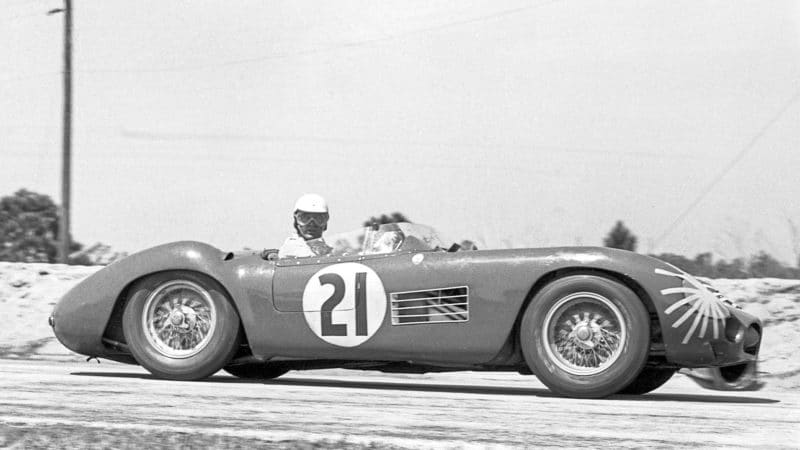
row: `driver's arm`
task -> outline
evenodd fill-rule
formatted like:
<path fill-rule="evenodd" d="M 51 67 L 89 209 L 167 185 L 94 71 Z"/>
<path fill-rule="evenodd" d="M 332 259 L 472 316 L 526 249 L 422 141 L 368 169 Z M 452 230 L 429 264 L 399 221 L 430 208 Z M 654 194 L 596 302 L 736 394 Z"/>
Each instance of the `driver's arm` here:
<path fill-rule="evenodd" d="M 289 237 L 284 243 L 279 250 L 278 255 L 279 258 L 293 258 L 315 256 L 314 252 L 302 238 L 294 237 Z"/>

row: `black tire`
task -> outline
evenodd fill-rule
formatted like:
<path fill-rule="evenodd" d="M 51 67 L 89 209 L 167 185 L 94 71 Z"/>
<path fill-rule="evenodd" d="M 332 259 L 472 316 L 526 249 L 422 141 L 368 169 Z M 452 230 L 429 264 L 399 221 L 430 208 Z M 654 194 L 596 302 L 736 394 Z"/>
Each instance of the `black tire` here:
<path fill-rule="evenodd" d="M 619 392 L 620 394 L 637 395 L 645 394 L 654 390 L 660 387 L 670 380 L 672 376 L 676 373 L 676 369 L 664 368 L 644 368 L 633 382 Z"/>
<path fill-rule="evenodd" d="M 246 379 L 273 379 L 281 376 L 287 373 L 289 370 L 279 365 L 272 363 L 245 363 L 241 364 L 231 364 L 224 367 L 225 371 L 239 378 Z"/>
<path fill-rule="evenodd" d="M 184 271 L 170 271 L 155 274 L 138 281 L 132 288 L 123 316 L 123 330 L 129 348 L 136 361 L 157 377 L 176 380 L 196 380 L 205 378 L 217 372 L 230 361 L 239 346 L 240 334 L 240 321 L 235 309 L 224 290 L 215 280 L 199 273 Z"/>
<path fill-rule="evenodd" d="M 569 397 L 598 398 L 614 394 L 632 383 L 646 363 L 649 347 L 649 315 L 643 303 L 633 291 L 619 282 L 599 276 L 589 275 L 572 275 L 555 280 L 540 290 L 528 305 L 523 317 L 520 330 L 520 342 L 525 361 L 537 377 L 555 393 Z"/>

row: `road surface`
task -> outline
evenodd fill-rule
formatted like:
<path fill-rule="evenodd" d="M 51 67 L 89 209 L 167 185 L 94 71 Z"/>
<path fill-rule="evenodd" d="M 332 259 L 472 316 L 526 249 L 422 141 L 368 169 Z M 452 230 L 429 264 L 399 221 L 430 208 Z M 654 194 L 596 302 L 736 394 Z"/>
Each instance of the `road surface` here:
<path fill-rule="evenodd" d="M 791 391 L 727 392 L 705 391 L 680 374 L 656 392 L 643 396 L 616 396 L 602 401 L 556 398 L 533 377 L 507 373 L 457 373 L 418 375 L 397 375 L 341 370 L 290 373 L 279 379 L 265 382 L 241 381 L 222 372 L 204 382 L 180 382 L 156 380 L 140 367 L 106 362 L 47 361 L 0 359 L 0 445 L 14 448 L 94 446 L 129 447 L 155 446 L 276 447 L 482 448 L 486 447 L 599 446 L 665 447 L 670 446 L 753 447 L 759 446 L 800 447 L 800 393 Z"/>

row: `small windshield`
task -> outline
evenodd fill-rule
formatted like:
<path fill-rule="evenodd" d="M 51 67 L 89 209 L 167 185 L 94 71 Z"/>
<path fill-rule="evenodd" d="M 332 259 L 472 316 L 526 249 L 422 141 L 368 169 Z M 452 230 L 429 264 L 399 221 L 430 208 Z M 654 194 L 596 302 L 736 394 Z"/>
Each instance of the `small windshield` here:
<path fill-rule="evenodd" d="M 443 249 L 447 247 L 436 231 L 429 226 L 409 223 L 393 223 L 380 225 L 376 228 L 368 227 L 344 233 L 335 234 L 325 237 L 325 241 L 333 248 L 331 256 L 341 256 L 358 254 L 363 255 L 385 254 L 386 253 Z"/>

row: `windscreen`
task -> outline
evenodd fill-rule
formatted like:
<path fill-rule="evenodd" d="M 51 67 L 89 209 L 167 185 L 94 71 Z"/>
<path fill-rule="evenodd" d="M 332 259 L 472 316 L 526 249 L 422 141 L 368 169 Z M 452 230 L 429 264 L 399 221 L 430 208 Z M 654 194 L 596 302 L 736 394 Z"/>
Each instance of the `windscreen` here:
<path fill-rule="evenodd" d="M 408 223 L 392 223 L 380 225 L 376 228 L 368 227 L 344 233 L 335 234 L 325 238 L 326 242 L 333 248 L 332 255 L 339 255 L 343 256 L 356 254 L 365 255 L 383 254 L 397 252 L 433 250 L 447 248 L 437 231 L 428 226 Z"/>

